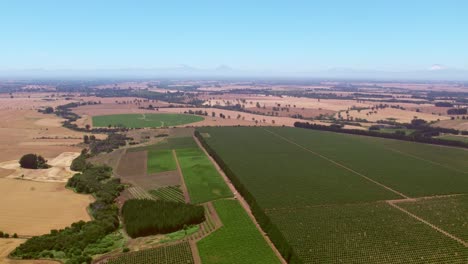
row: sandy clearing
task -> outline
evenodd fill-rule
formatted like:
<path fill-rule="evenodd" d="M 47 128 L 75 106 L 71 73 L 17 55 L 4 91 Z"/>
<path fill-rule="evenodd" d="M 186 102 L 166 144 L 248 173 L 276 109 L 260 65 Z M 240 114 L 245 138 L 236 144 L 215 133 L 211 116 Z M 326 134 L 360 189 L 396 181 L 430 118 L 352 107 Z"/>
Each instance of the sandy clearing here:
<path fill-rule="evenodd" d="M 14 179 L 20 179 L 36 181 L 47 182 L 65 182 L 76 173 L 70 170 L 71 163 L 75 158 L 79 156 L 80 152 L 65 152 L 52 159 L 48 160 L 48 164 L 52 167 L 48 169 L 41 169 L 37 170 L 29 169 L 25 169 L 20 167 L 18 160 L 9 161 L 0 163 L 0 168 L 10 171 L 11 173 L 3 177 Z"/>
<path fill-rule="evenodd" d="M 5 264 L 55 264 L 60 263 L 60 262 L 48 260 L 16 260 L 8 259 L 8 254 L 12 251 L 18 246 L 26 241 L 25 239 L 0 239 L 0 263 Z"/>
<path fill-rule="evenodd" d="M 22 236 L 28 236 L 39 235 L 49 233 L 51 229 L 59 229 L 67 227 L 72 223 L 81 220 L 89 221 L 90 217 L 86 209 L 89 204 L 94 200 L 91 195 L 86 195 L 78 194 L 64 187 L 64 183 L 50 183 L 2 178 L 0 182 L 0 222 L 0 229 L 11 234 L 16 233 Z"/>

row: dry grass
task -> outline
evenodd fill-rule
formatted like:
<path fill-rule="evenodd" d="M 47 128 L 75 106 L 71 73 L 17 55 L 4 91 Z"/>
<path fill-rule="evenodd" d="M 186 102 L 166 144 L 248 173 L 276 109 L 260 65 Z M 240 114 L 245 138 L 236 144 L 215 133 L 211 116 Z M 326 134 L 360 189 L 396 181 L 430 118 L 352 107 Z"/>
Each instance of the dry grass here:
<path fill-rule="evenodd" d="M 349 116 L 355 118 L 367 119 L 369 121 L 374 122 L 380 120 L 386 120 L 391 119 L 401 123 L 410 123 L 415 117 L 421 119 L 428 121 L 434 121 L 439 120 L 449 119 L 449 117 L 435 115 L 424 113 L 406 110 L 397 109 L 393 108 L 387 108 L 383 109 L 374 110 L 378 113 L 374 113 L 372 110 L 363 110 L 359 111 L 355 110 L 349 111 Z M 344 117 L 346 117 L 345 113 L 340 114 Z"/>
<path fill-rule="evenodd" d="M 1 178 L 0 183 L 0 222 L 0 229 L 11 234 L 16 233 L 23 236 L 28 236 L 39 235 L 49 233 L 51 229 L 59 229 L 67 227 L 72 223 L 81 220 L 90 220 L 90 216 L 87 212 L 86 208 L 93 200 L 92 196 L 78 194 L 65 188 L 63 183 L 50 183 L 31 181 Z"/>
<path fill-rule="evenodd" d="M 60 126 L 61 119 L 53 115 L 45 115 L 32 110 L 0 109 L 0 142 L 0 162 L 9 161 L 14 159 L 18 159 L 23 155 L 29 153 L 37 153 L 45 157 L 55 157 L 64 152 L 80 152 L 82 148 L 76 145 L 81 143 L 84 134 L 67 129 Z"/>

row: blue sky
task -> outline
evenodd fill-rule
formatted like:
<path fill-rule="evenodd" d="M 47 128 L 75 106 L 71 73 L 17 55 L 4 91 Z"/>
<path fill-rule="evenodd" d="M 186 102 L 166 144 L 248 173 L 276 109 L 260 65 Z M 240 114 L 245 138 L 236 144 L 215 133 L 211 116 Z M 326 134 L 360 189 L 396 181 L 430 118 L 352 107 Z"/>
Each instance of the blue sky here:
<path fill-rule="evenodd" d="M 202 0 L 172 1 L 95 1 L 0 0 L 0 69 L 97 69 L 174 67 L 182 64 L 203 68 L 210 68 L 225 64 L 237 69 L 252 70 L 306 71 L 336 68 L 395 70 L 409 70 L 426 69 L 435 64 L 441 64 L 451 68 L 468 69 L 468 1 L 395 0 L 369 1 L 350 0 L 306 1 L 245 1 L 241 0 L 223 1 L 206 1 Z"/>

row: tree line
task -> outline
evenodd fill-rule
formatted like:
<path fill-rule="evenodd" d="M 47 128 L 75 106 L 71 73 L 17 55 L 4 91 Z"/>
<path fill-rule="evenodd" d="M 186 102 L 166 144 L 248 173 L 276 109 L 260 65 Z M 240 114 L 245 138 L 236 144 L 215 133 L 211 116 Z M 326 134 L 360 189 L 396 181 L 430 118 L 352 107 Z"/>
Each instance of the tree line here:
<path fill-rule="evenodd" d="M 441 145 L 459 147 L 468 148 L 468 143 L 460 141 L 447 140 L 433 137 L 438 135 L 443 131 L 443 133 L 450 132 L 448 131 L 454 132 L 450 129 L 439 128 L 435 128 L 428 126 L 423 127 L 416 125 L 411 125 L 407 128 L 417 128 L 420 130 L 410 135 L 399 133 L 382 133 L 375 131 L 371 131 L 355 129 L 345 129 L 340 126 L 334 125 L 328 126 L 324 125 L 312 124 L 308 122 L 295 122 L 293 126 L 300 128 L 310 129 L 334 132 L 340 133 L 360 135 L 393 139 L 408 141 Z"/>

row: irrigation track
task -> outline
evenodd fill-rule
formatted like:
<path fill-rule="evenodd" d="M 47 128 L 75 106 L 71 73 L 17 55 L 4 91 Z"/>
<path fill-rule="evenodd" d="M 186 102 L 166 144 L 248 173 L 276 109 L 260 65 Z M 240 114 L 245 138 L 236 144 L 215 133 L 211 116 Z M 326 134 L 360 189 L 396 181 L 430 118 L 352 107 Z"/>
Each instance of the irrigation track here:
<path fill-rule="evenodd" d="M 384 147 L 384 148 L 399 154 L 417 159 L 418 160 L 424 161 L 434 165 L 437 165 L 447 169 L 455 171 L 460 173 L 467 174 L 468 174 L 468 172 L 457 169 L 437 162 L 422 158 L 415 155 L 411 154 L 395 149 L 388 147 Z"/>
<path fill-rule="evenodd" d="M 278 137 L 289 143 L 294 145 L 315 155 L 332 163 L 337 166 L 347 170 L 371 182 L 392 192 L 406 199 L 411 199 L 408 196 L 391 188 L 364 175 L 346 166 L 327 157 L 311 150 L 301 145 L 282 136 L 267 129 L 263 129 L 266 131 L 277 137 Z"/>
<path fill-rule="evenodd" d="M 410 212 L 398 206 L 395 201 L 387 201 L 388 204 L 393 207 L 403 212 L 421 222 L 427 225 L 435 230 L 452 239 L 456 241 L 466 247 L 468 247 L 468 243 L 461 239 L 453 235 L 434 225 L 425 220 Z"/>
<path fill-rule="evenodd" d="M 193 135 L 193 139 L 194 139 L 198 146 L 205 154 L 209 159 L 230 189 L 234 196 L 234 199 L 238 200 L 241 205 L 247 213 L 249 217 L 255 225 L 258 230 L 277 257 L 282 264 L 287 264 L 287 263 L 279 251 L 267 235 L 263 230 L 258 223 L 251 210 L 249 205 L 243 197 L 239 193 L 227 176 L 212 157 L 209 154 L 198 139 L 198 138 Z"/>
<path fill-rule="evenodd" d="M 186 203 L 190 203 L 190 197 L 188 191 L 180 165 L 177 157 L 176 152 L 175 150 L 172 150 L 173 158 L 174 158 L 176 162 L 177 168 L 178 173 L 181 179 L 182 186 L 182 190 L 184 194 L 185 201 Z"/>

